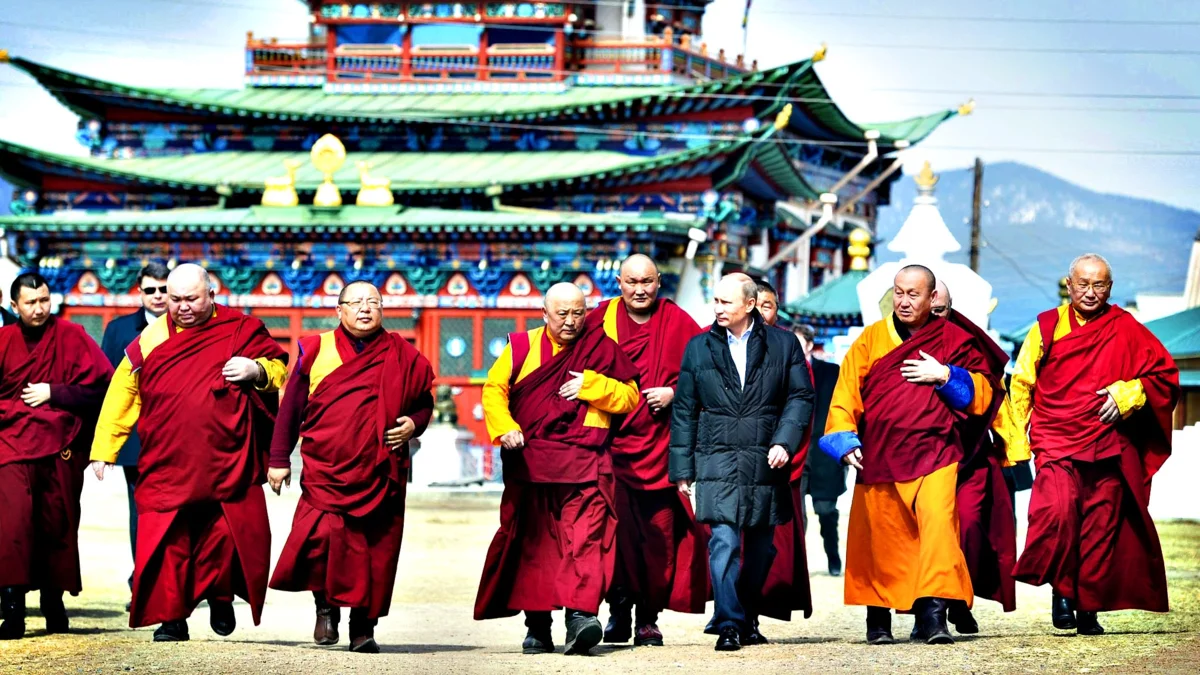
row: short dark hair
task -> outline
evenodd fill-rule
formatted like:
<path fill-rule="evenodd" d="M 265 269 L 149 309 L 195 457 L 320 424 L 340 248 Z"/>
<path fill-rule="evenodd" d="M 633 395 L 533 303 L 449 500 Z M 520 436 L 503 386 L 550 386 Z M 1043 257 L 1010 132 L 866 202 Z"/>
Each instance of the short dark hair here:
<path fill-rule="evenodd" d="M 779 295 L 775 288 L 768 281 L 759 279 L 761 280 L 756 280 L 757 288 L 757 293 L 769 293 L 773 295 L 778 299 Z"/>
<path fill-rule="evenodd" d="M 796 324 L 792 329 L 794 333 L 808 342 L 815 342 L 815 330 L 812 326 L 805 324 Z"/>
<path fill-rule="evenodd" d="M 148 278 L 163 280 L 167 279 L 170 272 L 166 266 L 157 262 L 152 262 L 141 268 L 136 278 L 136 283 L 140 285 L 143 279 Z"/>
<path fill-rule="evenodd" d="M 35 290 L 44 286 L 49 287 L 47 280 L 37 272 L 25 272 L 16 277 L 10 287 L 10 298 L 15 303 L 19 297 L 20 289 L 27 288 Z"/>
<path fill-rule="evenodd" d="M 918 271 L 923 273 L 927 280 L 928 284 L 928 289 L 931 293 L 936 287 L 936 278 L 933 272 L 927 267 L 917 264 L 911 264 L 900 269 L 896 276 L 912 271 Z"/>

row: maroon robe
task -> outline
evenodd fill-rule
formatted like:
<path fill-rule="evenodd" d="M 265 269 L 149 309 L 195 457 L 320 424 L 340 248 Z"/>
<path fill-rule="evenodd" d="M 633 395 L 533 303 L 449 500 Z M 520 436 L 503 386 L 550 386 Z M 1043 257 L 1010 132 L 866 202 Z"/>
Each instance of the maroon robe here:
<path fill-rule="evenodd" d="M 94 341 L 77 325 L 51 316 L 41 330 L 41 337 L 30 352 L 20 324 L 0 328 L 0 543 L 0 587 L 57 588 L 76 595 L 82 590 L 78 546 L 81 492 L 99 403 L 113 369 Z M 21 400 L 21 392 L 30 382 L 51 384 L 51 401 L 32 409 Z M 82 397 L 67 402 L 58 395 L 64 388 L 96 391 L 95 401 Z"/>
<path fill-rule="evenodd" d="M 562 606 L 595 614 L 613 578 L 615 527 L 612 468 L 608 450 L 613 430 L 583 426 L 588 404 L 581 400 L 569 401 L 558 394 L 559 387 L 572 377 L 568 372 L 590 370 L 621 382 L 638 379 L 637 369 L 614 342 L 601 331 L 587 329 L 555 356 L 544 331 L 540 366 L 509 389 L 510 412 L 523 431 L 526 447 L 502 453 L 505 485 L 500 514 L 501 525 L 488 550 L 474 611 L 475 620 L 512 616 L 521 611 L 551 611 Z M 529 332 L 510 334 L 514 380 L 528 354 Z"/>
<path fill-rule="evenodd" d="M 703 614 L 710 591 L 706 555 L 708 535 L 706 529 L 696 522 L 689 499 L 668 479 L 670 410 L 653 413 L 643 396 L 618 428 L 611 445 L 617 517 L 617 563 L 612 590 L 645 605 L 642 609 L 655 613 L 663 609 Z M 640 372 L 640 388 L 675 387 L 687 342 L 702 330 L 690 316 L 669 299 L 659 299 L 645 325 L 634 322 L 619 297 L 605 302 L 587 315 L 587 330 L 604 331 L 610 303 L 618 304 L 614 311 L 618 344 Z"/>
<path fill-rule="evenodd" d="M 410 460 L 407 443 L 393 452 L 385 443 L 385 433 L 403 415 L 414 419 L 414 438 L 424 431 L 431 417 L 433 372 L 428 360 L 402 337 L 386 331 L 367 342 L 357 355 L 348 335 L 339 327 L 335 340 L 343 364 L 325 376 L 309 397 L 307 377 L 294 372 L 282 407 L 289 410 L 292 396 L 308 398 L 294 427 L 281 421 L 276 428 L 273 448 L 291 450 L 299 435 L 304 463 L 300 481 L 303 489 L 290 532 L 269 584 L 276 590 L 321 592 L 331 605 L 367 609 L 369 619 L 385 616 L 390 608 L 403 532 L 405 491 Z M 321 345 L 320 335 L 302 340 L 302 359 L 297 369 L 306 375 Z"/>
<path fill-rule="evenodd" d="M 1004 478 L 1002 468 L 1005 457 L 1002 442 L 997 435 L 990 432 L 990 427 L 1003 400 L 1003 378 L 1008 356 L 982 329 L 956 311 L 952 311 L 948 320 L 973 335 L 984 351 L 986 368 L 982 371 L 993 390 L 993 398 L 987 415 L 968 417 L 962 424 L 965 456 L 959 467 L 956 500 L 959 518 L 960 542 L 969 571 L 975 596 L 999 602 L 1005 612 L 1014 611 L 1016 606 L 1015 580 L 1011 573 L 1016 560 L 1016 523 L 1012 498 Z"/>
<path fill-rule="evenodd" d="M 1078 611 L 1107 611 L 1134 609 L 1165 612 L 1169 609 L 1164 561 L 1156 530 L 1148 510 L 1151 479 L 1171 453 L 1172 412 L 1180 394 L 1178 369 L 1162 344 L 1127 312 L 1114 306 L 1058 340 L 1052 340 L 1058 309 L 1038 316 L 1046 352 L 1037 375 L 1029 433 L 1037 468 L 1031 499 L 1026 547 L 1014 571 L 1017 580 L 1034 585 L 1049 583 L 1057 593 L 1075 600 Z M 1140 379 L 1148 401 L 1141 409 L 1114 424 L 1102 424 L 1098 414 L 1105 398 L 1095 393 L 1117 381 L 1130 381 Z"/>
<path fill-rule="evenodd" d="M 228 383 L 220 373 L 225 362 L 233 356 L 286 360 L 286 353 L 271 337 L 260 320 L 219 305 L 213 318 L 201 325 L 178 332 L 169 325 L 169 337 L 142 359 L 140 337 L 125 350 L 134 372 L 138 374 L 141 405 L 138 429 L 142 444 L 135 498 L 138 509 L 138 533 L 130 624 L 132 628 L 186 618 L 203 599 L 231 600 L 235 594 L 250 602 L 255 624 L 259 622 L 266 591 L 270 549 L 270 532 L 262 486 L 265 481 L 265 464 L 274 418 L 273 395 L 262 395 L 249 384 Z"/>

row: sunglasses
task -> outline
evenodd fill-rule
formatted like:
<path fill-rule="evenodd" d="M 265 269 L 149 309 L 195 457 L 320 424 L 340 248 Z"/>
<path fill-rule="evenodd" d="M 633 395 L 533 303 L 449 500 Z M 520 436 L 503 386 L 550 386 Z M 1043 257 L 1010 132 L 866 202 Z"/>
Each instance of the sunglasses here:
<path fill-rule="evenodd" d="M 141 291 L 143 294 L 152 295 L 157 293 L 160 294 L 166 294 L 168 289 L 167 286 L 161 286 L 155 287 L 151 286 L 142 288 Z"/>

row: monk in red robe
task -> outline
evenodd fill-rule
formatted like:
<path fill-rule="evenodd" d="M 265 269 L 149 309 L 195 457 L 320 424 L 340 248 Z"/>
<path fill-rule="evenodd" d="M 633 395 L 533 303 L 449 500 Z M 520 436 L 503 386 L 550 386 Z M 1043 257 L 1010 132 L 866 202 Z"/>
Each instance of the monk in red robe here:
<path fill-rule="evenodd" d="M 290 456 L 299 440 L 303 460 L 302 491 L 289 536 L 271 578 L 270 587 L 282 591 L 313 591 L 316 603 L 315 642 L 320 645 L 337 644 L 341 607 L 350 607 L 350 652 L 378 653 L 373 631 L 379 617 L 388 615 L 403 535 L 405 496 L 409 463 L 408 442 L 423 433 L 431 418 L 433 370 L 427 359 L 403 338 L 382 328 L 382 298 L 376 286 L 360 281 L 345 285 L 338 300 L 339 329 L 301 339 L 299 360 L 286 387 L 272 443 L 268 481 L 277 495 L 290 480 Z"/>
<path fill-rule="evenodd" d="M 846 604 L 867 606 L 867 641 L 875 645 L 893 642 L 890 608 L 917 614 L 917 637 L 932 645 L 953 643 L 946 622 L 949 602 L 958 600 L 970 607 L 974 597 L 970 576 L 960 544 L 956 495 L 958 467 L 971 444 L 968 420 L 974 416 L 983 430 L 990 425 L 999 403 L 984 346 L 971 334 L 950 321 L 933 316 L 930 309 L 937 296 L 936 279 L 929 269 L 915 264 L 901 269 L 893 284 L 893 314 L 866 328 L 853 344 L 841 367 L 820 450 L 855 467 L 858 471 L 848 530 L 845 593 Z"/>
<path fill-rule="evenodd" d="M 637 367 L 603 331 L 586 329 L 584 295 L 574 284 L 559 283 L 546 291 L 543 315 L 546 327 L 509 335 L 509 343 L 489 371 L 483 392 L 485 419 L 492 441 L 500 445 L 505 485 L 500 512 L 501 525 L 489 549 L 473 614 L 477 620 L 512 616 L 524 610 L 528 631 L 522 647 L 525 654 L 552 653 L 551 611 L 565 608 L 566 654 L 585 654 L 602 640 L 603 629 L 595 614 L 612 583 L 615 560 L 616 515 L 610 446 L 614 423 L 612 416 L 633 412 L 639 400 Z"/>
<path fill-rule="evenodd" d="M 77 596 L 81 589 L 78 535 L 81 490 L 95 418 L 113 370 L 98 347 L 80 326 L 51 316 L 50 291 L 46 280 L 37 273 L 24 273 L 15 278 L 11 291 L 12 304 L 19 321 L 0 329 L 0 599 L 4 620 L 0 627 L 0 639 L 21 639 L 25 632 L 25 593 L 40 588 L 40 606 L 48 633 L 65 633 L 70 626 L 62 600 L 64 591 Z"/>
<path fill-rule="evenodd" d="M 604 302 L 587 316 L 585 331 L 601 331 L 617 342 L 639 371 L 642 400 L 620 425 L 611 445 L 617 516 L 617 564 L 612 588 L 608 596 L 610 619 L 604 635 L 605 643 L 624 643 L 633 638 L 635 646 L 662 646 L 664 637 L 655 623 L 662 609 L 703 614 L 709 593 L 706 552 L 707 536 L 695 520 L 689 499 L 672 484 L 667 476 L 670 429 L 670 410 L 683 353 L 690 338 L 701 330 L 694 320 L 670 300 L 658 298 L 661 278 L 653 259 L 636 253 L 621 264 L 618 280 L 622 296 Z M 632 621 L 636 606 L 636 628 Z"/>
<path fill-rule="evenodd" d="M 211 281 L 202 267 L 185 263 L 168 275 L 168 311 L 128 346 L 105 397 L 91 453 L 93 470 L 102 481 L 135 424 L 142 442 L 135 495 L 138 511 L 138 530 L 130 623 L 131 628 L 160 623 L 154 641 L 181 641 L 189 638 L 186 620 L 201 600 L 209 601 L 211 628 L 220 636 L 230 635 L 236 626 L 232 602 L 235 594 L 250 603 L 255 624 L 260 620 L 269 571 L 270 534 L 263 490 L 268 449 L 274 422 L 274 394 L 286 379 L 286 355 L 259 319 L 214 303 Z"/>
<path fill-rule="evenodd" d="M 1013 501 L 1003 474 L 1003 467 L 1012 464 L 1004 451 L 1006 447 L 997 432 L 984 426 L 983 418 L 971 417 L 964 421 L 963 435 L 964 459 L 959 465 L 956 498 L 959 521 L 960 542 L 970 575 L 975 596 L 999 602 L 1004 612 L 1014 611 L 1016 606 L 1015 581 L 1011 573 L 1016 560 L 1016 524 Z M 984 372 L 998 402 L 1002 401 L 1001 390 L 1008 356 L 985 331 L 953 309 L 953 301 L 949 290 L 940 278 L 936 286 L 938 293 L 932 305 L 932 315 L 947 319 L 976 338 L 986 357 Z M 948 618 L 959 634 L 974 634 L 979 632 L 978 624 L 965 602 L 956 600 L 949 603 Z M 1000 405 L 993 426 L 998 427 L 1004 417 L 1004 408 Z"/>
<path fill-rule="evenodd" d="M 1102 257 L 1091 253 L 1077 258 L 1068 269 L 1070 304 L 1042 313 L 1024 341 L 1013 374 L 1008 402 L 1012 423 L 1006 439 L 1014 455 L 1035 456 L 1036 472 L 1030 504 L 1026 545 L 1014 570 L 1017 580 L 1034 585 L 1051 584 L 1053 626 L 1087 635 L 1103 634 L 1096 612 L 1132 609 L 1165 612 L 1169 609 L 1163 553 L 1148 509 L 1151 479 L 1171 454 L 1172 413 L 1180 394 L 1178 368 L 1162 344 L 1130 314 L 1108 303 L 1112 287 L 1112 269 Z"/>

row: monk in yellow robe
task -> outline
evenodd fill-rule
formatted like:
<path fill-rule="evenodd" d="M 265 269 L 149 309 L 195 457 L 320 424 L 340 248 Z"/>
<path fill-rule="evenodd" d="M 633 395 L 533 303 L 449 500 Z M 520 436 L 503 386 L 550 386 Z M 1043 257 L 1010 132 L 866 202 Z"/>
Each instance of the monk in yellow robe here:
<path fill-rule="evenodd" d="M 845 589 L 845 604 L 867 606 L 867 641 L 873 644 L 892 643 L 890 609 L 915 612 L 918 624 L 917 637 L 933 645 L 954 642 L 946 625 L 948 602 L 956 600 L 971 606 L 973 594 L 968 568 L 960 546 L 955 496 L 958 464 L 964 457 L 962 426 L 968 416 L 994 415 L 993 385 L 985 374 L 985 353 L 977 338 L 948 320 L 931 315 L 937 279 L 926 267 L 914 265 L 903 268 L 894 279 L 893 314 L 863 330 L 841 365 L 820 450 L 858 469 L 849 523 Z"/>
<path fill-rule="evenodd" d="M 506 617 L 525 611 L 528 632 L 522 647 L 525 654 L 552 653 L 551 612 L 560 607 L 566 609 L 566 654 L 585 654 L 601 640 L 604 632 L 596 615 L 614 577 L 616 525 L 612 460 L 609 453 L 612 436 L 612 415 L 632 412 L 639 402 L 638 369 L 605 331 L 585 325 L 585 298 L 574 284 L 559 283 L 547 290 L 543 315 L 546 327 L 509 335 L 509 343 L 490 370 L 481 396 L 490 437 L 501 448 L 505 486 L 501 504 L 501 525 L 489 549 L 475 607 L 476 620 Z"/>

